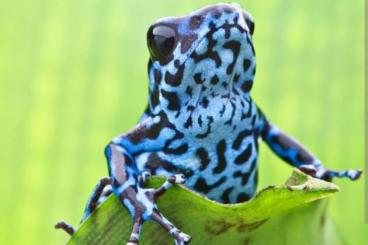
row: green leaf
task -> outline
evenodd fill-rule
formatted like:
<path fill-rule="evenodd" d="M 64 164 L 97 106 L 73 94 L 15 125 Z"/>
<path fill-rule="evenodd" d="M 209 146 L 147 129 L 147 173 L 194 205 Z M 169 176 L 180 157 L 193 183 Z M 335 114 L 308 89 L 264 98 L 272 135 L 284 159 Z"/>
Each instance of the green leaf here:
<path fill-rule="evenodd" d="M 284 185 L 267 187 L 258 192 L 254 198 L 247 202 L 238 204 L 222 204 L 209 200 L 182 186 L 174 186 L 158 200 L 158 208 L 164 215 L 184 232 L 191 235 L 193 244 L 266 244 L 272 242 L 272 244 L 320 244 L 326 242 L 336 244 L 340 242 L 336 234 L 332 234 L 333 225 L 325 216 L 327 201 L 322 199 L 340 190 L 335 184 L 310 177 L 295 169 Z M 132 221 L 127 211 L 115 196 L 111 195 L 79 228 L 70 239 L 67 244 L 125 244 L 131 231 Z M 144 223 L 140 240 L 140 244 L 173 244 L 173 240 L 166 231 L 153 221 Z M 165 179 L 161 177 L 151 177 L 146 186 L 153 187 L 158 187 Z"/>

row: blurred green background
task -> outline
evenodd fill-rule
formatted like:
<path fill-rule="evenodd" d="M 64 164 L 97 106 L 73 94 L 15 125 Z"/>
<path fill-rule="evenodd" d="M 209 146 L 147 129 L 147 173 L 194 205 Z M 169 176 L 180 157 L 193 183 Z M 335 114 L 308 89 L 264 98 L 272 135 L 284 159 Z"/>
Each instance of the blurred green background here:
<path fill-rule="evenodd" d="M 100 177 L 108 174 L 103 153 L 104 146 L 111 138 L 133 126 L 144 109 L 147 95 L 147 80 L 146 67 L 148 55 L 145 37 L 148 26 L 158 18 L 170 15 L 180 15 L 216 1 L 122 0 L 20 0 L 14 1 L 6 0 L 0 2 L 0 157 L 1 161 L 0 180 L 0 244 L 61 244 L 68 238 L 63 232 L 53 230 L 53 223 L 62 218 L 74 224 L 78 223 L 89 193 Z M 274 123 L 297 138 L 306 145 L 329 167 L 338 169 L 363 168 L 364 158 L 363 150 L 364 124 L 364 0 L 358 0 L 298 0 L 243 0 L 238 2 L 253 14 L 256 24 L 254 40 L 258 59 L 257 75 L 253 93 L 253 97 Z M 367 231 L 368 225 L 364 225 L 363 180 L 353 183 L 346 180 L 336 180 L 343 190 L 331 199 L 329 210 L 347 244 L 361 244 L 368 239 Z M 291 168 L 277 158 L 262 144 L 260 160 L 260 186 L 282 183 L 291 172 Z"/>

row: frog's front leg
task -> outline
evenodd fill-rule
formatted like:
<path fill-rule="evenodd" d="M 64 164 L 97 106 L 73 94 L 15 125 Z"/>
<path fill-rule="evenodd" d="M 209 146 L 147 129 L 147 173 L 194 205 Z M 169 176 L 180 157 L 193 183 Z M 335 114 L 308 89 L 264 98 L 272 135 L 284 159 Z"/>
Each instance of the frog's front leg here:
<path fill-rule="evenodd" d="M 274 152 L 281 158 L 293 166 L 298 168 L 304 172 L 312 176 L 329 181 L 336 177 L 340 177 L 341 178 L 346 177 L 352 180 L 355 180 L 359 178 L 362 172 L 358 170 L 335 171 L 327 169 L 322 165 L 321 161 L 314 156 L 304 147 L 297 141 L 280 130 L 266 119 L 260 110 L 259 111 L 258 119 L 259 117 L 259 131 L 263 140 L 264 140 L 273 152 Z"/>
<path fill-rule="evenodd" d="M 174 226 L 158 212 L 156 204 L 156 198 L 165 192 L 173 183 L 184 183 L 184 177 L 181 175 L 176 175 L 169 177 L 165 183 L 159 189 L 146 189 L 140 185 L 140 177 L 141 171 L 137 166 L 134 156 L 144 152 L 153 152 L 162 150 L 166 145 L 168 141 L 174 138 L 178 132 L 175 129 L 166 119 L 163 115 L 145 119 L 134 129 L 128 133 L 114 139 L 107 147 L 105 151 L 108 163 L 110 177 L 112 178 L 112 191 L 128 209 L 133 218 L 134 223 L 128 244 L 134 244 L 138 243 L 140 230 L 144 221 L 151 219 L 157 222 L 165 228 L 174 237 L 176 244 L 184 244 L 190 241 L 190 237 L 182 232 Z"/>

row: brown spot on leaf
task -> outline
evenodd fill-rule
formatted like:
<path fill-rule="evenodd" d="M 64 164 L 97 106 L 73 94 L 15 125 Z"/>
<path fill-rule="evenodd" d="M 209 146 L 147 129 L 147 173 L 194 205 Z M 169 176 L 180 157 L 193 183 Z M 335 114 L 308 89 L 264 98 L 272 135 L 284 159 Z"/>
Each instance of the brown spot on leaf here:
<path fill-rule="evenodd" d="M 242 223 L 239 225 L 237 230 L 240 232 L 251 231 L 258 228 L 258 227 L 262 225 L 269 220 L 267 219 L 269 218 L 266 219 L 252 223 L 246 224 L 248 223 Z"/>
<path fill-rule="evenodd" d="M 252 244 L 252 242 L 251 237 L 247 237 L 244 239 L 244 243 L 243 244 L 245 245 Z"/>
<path fill-rule="evenodd" d="M 224 233 L 230 228 L 235 225 L 229 223 L 224 220 L 216 220 L 218 221 L 209 222 L 206 224 L 205 229 L 208 233 L 215 235 L 219 235 Z"/>
<path fill-rule="evenodd" d="M 323 213 L 320 218 L 320 225 L 323 226 L 324 226 L 326 220 L 325 213 Z"/>

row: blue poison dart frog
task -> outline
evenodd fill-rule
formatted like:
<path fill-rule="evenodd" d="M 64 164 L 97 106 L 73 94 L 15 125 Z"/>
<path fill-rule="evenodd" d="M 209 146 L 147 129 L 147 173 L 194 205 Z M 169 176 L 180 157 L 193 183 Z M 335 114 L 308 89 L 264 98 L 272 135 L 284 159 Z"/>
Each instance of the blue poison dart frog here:
<path fill-rule="evenodd" d="M 105 153 L 108 165 L 109 177 L 101 180 L 91 196 L 82 219 L 83 220 L 112 192 L 129 211 L 134 221 L 128 244 L 138 244 L 142 223 L 147 220 L 156 221 L 172 236 L 176 244 L 187 244 L 192 239 L 168 220 L 157 208 L 155 200 L 174 184 L 180 183 L 210 199 L 223 203 L 235 203 L 247 201 L 255 194 L 257 183 L 258 138 L 261 138 L 278 156 L 291 165 L 317 178 L 331 180 L 335 177 L 346 177 L 352 180 L 359 178 L 361 171 L 357 170 L 341 171 L 333 171 L 325 168 L 322 163 L 299 143 L 272 124 L 250 96 L 255 76 L 256 64 L 254 45 L 252 41 L 255 26 L 252 16 L 237 4 L 216 4 L 195 11 L 185 16 L 162 18 L 148 28 L 147 43 L 150 55 L 148 64 L 149 90 L 148 104 L 138 124 L 128 132 L 116 137 L 106 146 Z M 166 182 L 157 189 L 146 189 L 143 184 L 149 175 L 162 175 L 167 177 Z M 55 225 L 71 234 L 75 229 L 63 221 Z"/>

